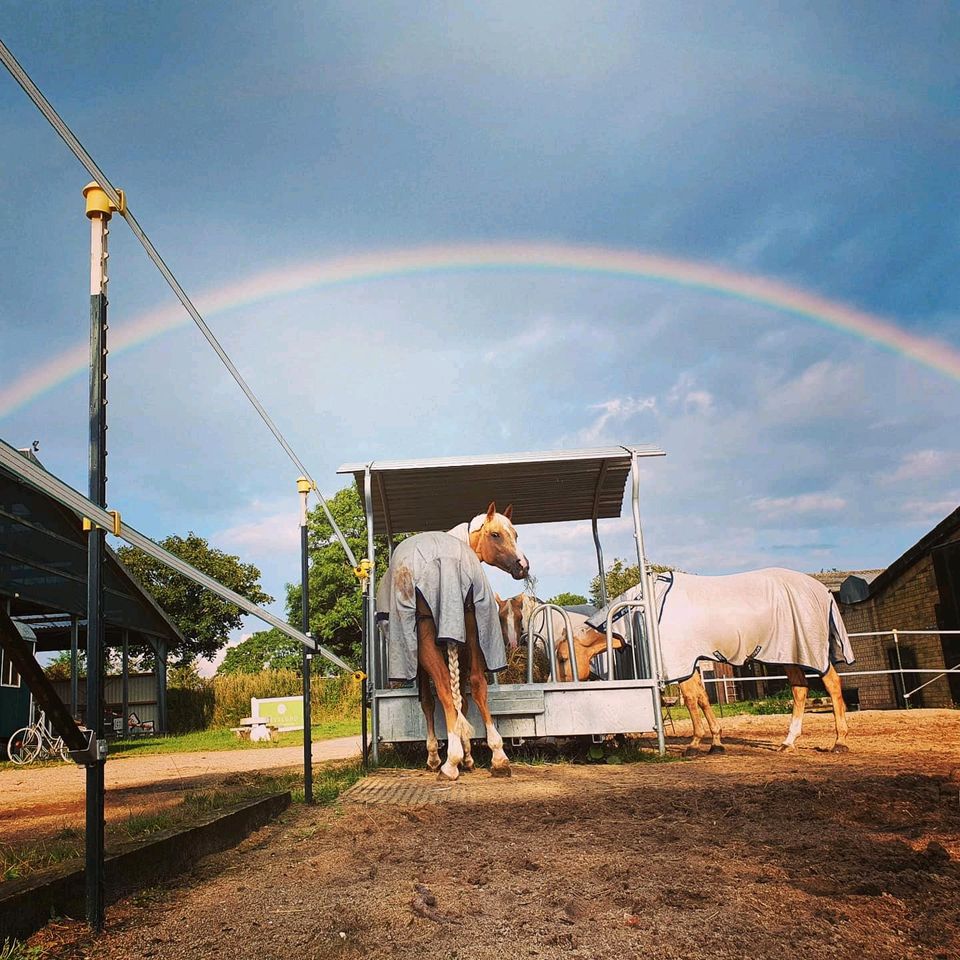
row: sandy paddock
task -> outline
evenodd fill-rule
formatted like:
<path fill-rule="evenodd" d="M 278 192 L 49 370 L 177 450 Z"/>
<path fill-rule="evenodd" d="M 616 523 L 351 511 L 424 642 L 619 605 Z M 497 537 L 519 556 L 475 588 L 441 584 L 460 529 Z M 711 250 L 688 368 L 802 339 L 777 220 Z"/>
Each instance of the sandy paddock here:
<path fill-rule="evenodd" d="M 107 934 L 95 944 L 74 924 L 51 926 L 38 940 L 56 957 L 137 958 L 339 958 L 417 956 L 436 958 L 589 957 L 718 958 L 925 958 L 960 958 L 960 712 L 919 710 L 906 713 L 865 712 L 851 716 L 850 755 L 822 752 L 832 741 L 830 716 L 809 715 L 799 752 L 785 756 L 774 751 L 786 728 L 785 717 L 740 717 L 726 721 L 727 754 L 668 764 L 518 766 L 508 782 L 478 770 L 447 789 L 425 771 L 384 771 L 354 787 L 354 797 L 333 808 L 296 808 L 233 851 L 210 858 L 185 882 L 111 907 Z"/>

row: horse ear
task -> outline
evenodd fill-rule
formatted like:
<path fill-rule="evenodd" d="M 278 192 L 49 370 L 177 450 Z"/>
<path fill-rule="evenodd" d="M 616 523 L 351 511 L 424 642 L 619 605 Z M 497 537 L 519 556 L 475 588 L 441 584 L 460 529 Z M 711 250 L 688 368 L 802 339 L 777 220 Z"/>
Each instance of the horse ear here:
<path fill-rule="evenodd" d="M 491 501 L 488 507 L 486 514 L 487 521 L 492 520 L 497 511 L 495 501 Z"/>
<path fill-rule="evenodd" d="M 502 600 L 498 593 L 495 592 L 494 597 L 495 595 L 495 599 L 498 604 L 502 604 Z"/>
<path fill-rule="evenodd" d="M 505 508 L 503 514 L 508 520 L 512 520 L 512 503 Z"/>

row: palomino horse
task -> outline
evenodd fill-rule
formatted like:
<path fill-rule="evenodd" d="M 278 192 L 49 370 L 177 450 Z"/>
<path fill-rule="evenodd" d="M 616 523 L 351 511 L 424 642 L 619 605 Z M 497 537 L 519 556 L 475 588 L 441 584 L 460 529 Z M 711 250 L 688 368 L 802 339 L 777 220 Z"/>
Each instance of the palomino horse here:
<path fill-rule="evenodd" d="M 533 611 L 541 601 L 527 593 L 504 599 L 497 596 L 501 626 L 507 650 L 512 650 L 525 641 L 532 624 L 535 635 L 542 640 L 546 635 L 546 615 L 549 611 L 557 654 L 557 678 L 561 681 L 569 681 L 573 677 L 568 662 L 569 658 L 565 619 L 557 610 L 540 611 L 534 619 Z M 575 639 L 574 648 L 578 663 L 578 679 L 589 679 L 590 659 L 606 650 L 606 638 L 604 634 L 588 626 L 586 615 L 572 610 L 566 610 Z M 622 638 L 614 632 L 613 649 L 619 649 L 622 645 Z"/>
<path fill-rule="evenodd" d="M 702 658 L 740 665 L 750 661 L 783 666 L 793 691 L 793 713 L 789 731 L 779 749 L 792 752 L 801 733 L 808 686 L 805 669 L 819 673 L 831 698 L 836 728 L 835 753 L 847 752 L 847 726 L 840 678 L 833 664 L 840 662 L 852 663 L 854 658 L 843 622 L 832 595 L 822 583 L 804 574 L 778 567 L 727 576 L 696 576 L 673 572 L 658 576 L 653 587 L 658 615 L 663 681 L 678 683 L 695 731 L 686 752 L 694 753 L 707 734 L 697 709 L 702 710 L 712 741 L 710 753 L 722 752 L 721 727 L 712 710 L 697 665 Z M 597 630 L 605 628 L 605 609 L 588 620 Z M 638 598 L 640 588 L 633 588 L 611 602 Z"/>
<path fill-rule="evenodd" d="M 492 502 L 485 513 L 445 533 L 422 533 L 404 540 L 397 547 L 377 595 L 378 619 L 388 616 L 390 679 L 418 679 L 420 700 L 427 726 L 428 767 L 451 781 L 458 778 L 461 761 L 467 771 L 475 766 L 470 750 L 471 727 L 466 718 L 464 701 L 468 687 L 485 725 L 494 776 L 510 776 L 510 765 L 487 704 L 486 670 L 501 670 L 506 664 L 503 641 L 494 594 L 482 570 L 481 562 L 498 567 L 518 580 L 527 577 L 530 565 L 518 547 L 509 505 L 501 515 Z M 435 703 L 431 680 L 444 714 L 447 731 L 447 760 L 441 764 L 435 728 Z"/>

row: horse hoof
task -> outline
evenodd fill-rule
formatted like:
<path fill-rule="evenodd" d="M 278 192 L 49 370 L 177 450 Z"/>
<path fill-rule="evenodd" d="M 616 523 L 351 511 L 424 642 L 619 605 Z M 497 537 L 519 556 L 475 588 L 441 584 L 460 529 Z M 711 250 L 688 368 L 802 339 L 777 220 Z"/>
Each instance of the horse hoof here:
<path fill-rule="evenodd" d="M 714 744 L 709 749 L 708 753 L 712 755 L 717 754 L 721 754 L 725 753 L 725 746 L 718 744 Z"/>
<path fill-rule="evenodd" d="M 475 768 L 475 761 L 471 758 L 464 761 L 460 772 L 469 773 L 473 772 Z"/>
<path fill-rule="evenodd" d="M 448 781 L 456 781 L 459 776 L 459 768 L 448 763 L 444 763 L 440 770 L 438 775 L 438 779 Z"/>
<path fill-rule="evenodd" d="M 687 758 L 693 758 L 699 756 L 700 752 L 697 748 L 692 746 L 688 746 L 684 751 L 683 756 Z"/>
<path fill-rule="evenodd" d="M 798 751 L 795 745 L 783 743 L 778 748 L 778 752 L 783 753 L 794 753 Z"/>
<path fill-rule="evenodd" d="M 428 761 L 427 765 L 430 772 L 436 772 L 440 769 L 441 765 L 441 761 L 438 759 L 434 761 Z"/>
<path fill-rule="evenodd" d="M 834 753 L 841 754 L 850 753 L 850 748 L 845 744 L 838 743 L 833 747 L 832 752 Z"/>
<path fill-rule="evenodd" d="M 503 764 L 501 765 L 495 765 L 491 767 L 491 776 L 499 778 L 508 778 L 512 776 L 511 768 L 509 764 Z"/>

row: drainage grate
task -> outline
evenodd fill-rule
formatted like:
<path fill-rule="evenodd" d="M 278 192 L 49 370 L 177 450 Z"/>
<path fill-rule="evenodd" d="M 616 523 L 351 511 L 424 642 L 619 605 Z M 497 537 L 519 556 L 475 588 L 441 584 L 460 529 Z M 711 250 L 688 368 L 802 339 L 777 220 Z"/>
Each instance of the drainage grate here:
<path fill-rule="evenodd" d="M 438 781 L 433 774 L 416 775 L 392 775 L 380 773 L 364 778 L 341 795 L 342 803 L 385 804 L 411 806 L 445 803 L 451 800 L 462 801 L 467 798 L 463 794 L 470 789 L 462 781 L 454 784 Z"/>

